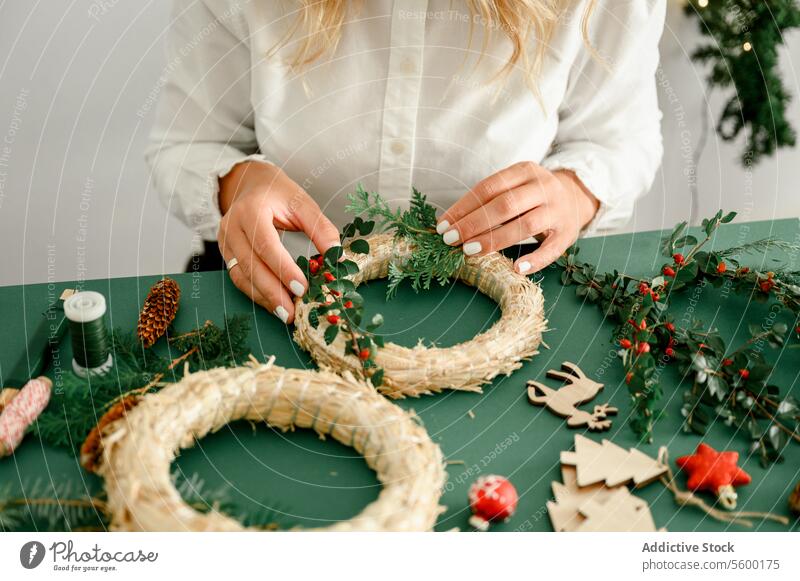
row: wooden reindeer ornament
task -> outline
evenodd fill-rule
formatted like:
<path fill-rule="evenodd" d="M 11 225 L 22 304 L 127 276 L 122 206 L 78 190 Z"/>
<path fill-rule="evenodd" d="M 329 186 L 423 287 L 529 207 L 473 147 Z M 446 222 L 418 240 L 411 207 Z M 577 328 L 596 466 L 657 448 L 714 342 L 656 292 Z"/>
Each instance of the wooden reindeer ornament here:
<path fill-rule="evenodd" d="M 607 404 L 595 405 L 593 413 L 578 409 L 577 406 L 592 400 L 604 386 L 588 378 L 577 365 L 569 362 L 563 362 L 561 367 L 563 371 L 549 370 L 546 376 L 564 381 L 567 385 L 559 389 L 552 389 L 541 383 L 532 380 L 527 382 L 528 388 L 528 399 L 533 405 L 545 406 L 554 413 L 567 419 L 568 427 L 576 428 L 585 425 L 591 430 L 603 431 L 611 428 L 611 420 L 606 419 L 608 415 L 616 414 L 618 409 Z"/>

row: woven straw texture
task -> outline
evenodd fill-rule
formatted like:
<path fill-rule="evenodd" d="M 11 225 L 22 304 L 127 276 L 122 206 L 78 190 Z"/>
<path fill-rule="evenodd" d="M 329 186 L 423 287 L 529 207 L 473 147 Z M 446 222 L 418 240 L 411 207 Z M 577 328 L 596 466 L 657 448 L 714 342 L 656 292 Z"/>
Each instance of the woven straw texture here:
<path fill-rule="evenodd" d="M 509 375 L 521 366 L 521 362 L 537 354 L 546 325 L 543 295 L 539 286 L 514 270 L 512 261 L 498 252 L 486 256 L 467 258 L 465 266 L 457 273 L 457 278 L 474 287 L 497 302 L 503 315 L 490 329 L 469 341 L 448 348 L 404 347 L 389 342 L 377 351 L 376 364 L 386 372 L 379 392 L 393 398 L 431 394 L 446 389 L 480 392 L 482 386 L 501 374 Z M 294 340 L 308 352 L 320 367 L 361 375 L 361 364 L 354 355 L 345 355 L 342 333 L 330 346 L 325 344 L 323 334 L 327 324 L 323 319 L 316 330 L 309 324 L 309 313 L 314 305 L 297 299 Z M 360 271 L 351 278 L 355 284 L 388 276 L 389 262 L 403 259 L 413 250 L 387 233 L 369 238 L 370 254 L 347 255 L 358 264 Z"/>
<path fill-rule="evenodd" d="M 252 363 L 248 366 L 187 374 L 181 381 L 145 398 L 123 418 L 112 425 L 104 438 L 103 457 L 98 472 L 105 480 L 112 529 L 126 531 L 245 531 L 241 523 L 219 512 L 199 513 L 182 500 L 171 479 L 170 464 L 181 448 L 189 447 L 198 439 L 236 419 L 261 421 L 285 431 L 298 427 L 315 430 L 321 438 L 330 437 L 357 450 L 376 474 L 383 487 L 378 498 L 353 519 L 335 524 L 324 530 L 343 531 L 430 531 L 443 508 L 438 505 L 446 475 L 441 452 L 414 417 L 378 395 L 371 386 L 358 381 L 349 374 L 343 377 L 328 372 L 280 368 L 270 361 L 266 364 Z"/>

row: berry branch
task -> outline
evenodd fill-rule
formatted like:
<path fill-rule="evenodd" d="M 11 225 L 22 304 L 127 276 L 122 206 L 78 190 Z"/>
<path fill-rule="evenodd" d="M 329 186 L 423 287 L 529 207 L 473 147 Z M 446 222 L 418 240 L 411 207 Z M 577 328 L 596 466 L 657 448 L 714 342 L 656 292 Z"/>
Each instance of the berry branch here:
<path fill-rule="evenodd" d="M 674 295 L 687 288 L 706 283 L 718 287 L 728 283 L 735 292 L 748 295 L 759 301 L 776 301 L 795 315 L 794 334 L 800 337 L 800 272 L 785 270 L 762 272 L 739 264 L 737 257 L 776 248 L 791 252 L 800 252 L 800 247 L 774 239 L 764 239 L 722 250 L 709 251 L 704 248 L 720 225 L 732 221 L 736 213 L 720 213 L 702 222 L 703 240 L 687 232 L 687 223 L 681 223 L 663 240 L 662 253 L 672 261 L 663 265 L 660 274 L 652 278 L 632 277 L 615 271 L 598 275 L 594 266 L 577 260 L 578 248 L 572 247 L 557 263 L 563 270 L 561 277 L 562 285 L 577 285 L 576 294 L 601 307 L 606 315 L 617 323 L 614 341 L 618 344 L 633 407 L 631 427 L 644 441 L 651 441 L 653 426 L 662 414 L 657 404 L 663 394 L 656 368 L 676 362 L 692 378 L 692 388 L 685 393 L 683 411 L 685 429 L 703 434 L 712 421 L 720 420 L 729 425 L 734 425 L 750 435 L 752 452 L 757 452 L 765 463 L 780 460 L 780 453 L 790 439 L 800 443 L 800 405 L 791 395 L 781 398 L 780 389 L 768 383 L 773 368 L 762 355 L 764 343 L 780 349 L 793 335 L 785 323 L 775 323 L 770 328 L 750 325 L 751 338 L 738 348 L 730 350 L 717 331 L 704 329 L 701 321 L 694 321 L 688 329 L 679 329 L 668 311 Z M 797 349 L 796 343 L 786 348 Z"/>
<path fill-rule="evenodd" d="M 318 303 L 309 313 L 309 323 L 316 329 L 323 319 L 327 325 L 323 334 L 326 344 L 331 344 L 341 332 L 346 336 L 345 353 L 355 355 L 360 362 L 364 379 L 369 379 L 375 388 L 382 384 L 384 371 L 375 364 L 376 348 L 384 346 L 384 338 L 374 333 L 383 324 L 383 317 L 379 314 L 374 315 L 369 323 L 362 327 L 364 312 L 364 299 L 356 290 L 354 283 L 347 277 L 356 274 L 359 270 L 356 262 L 343 258 L 343 246 L 330 248 L 324 255 L 310 258 L 300 257 L 296 260 L 309 282 L 308 292 L 302 297 L 305 303 Z M 342 243 L 347 245 L 350 252 L 357 254 L 369 254 L 369 243 L 363 238 L 354 236 L 366 236 L 374 230 L 375 223 L 358 218 L 354 222 L 345 226 L 341 237 Z"/>

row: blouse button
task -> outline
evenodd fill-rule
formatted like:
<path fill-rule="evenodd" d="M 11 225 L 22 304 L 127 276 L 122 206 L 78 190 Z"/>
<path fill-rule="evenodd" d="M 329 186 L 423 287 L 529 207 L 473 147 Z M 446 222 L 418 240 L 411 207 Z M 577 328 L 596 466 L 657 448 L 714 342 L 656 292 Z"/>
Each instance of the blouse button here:
<path fill-rule="evenodd" d="M 391 150 L 394 154 L 399 155 L 405 152 L 406 147 L 405 146 L 401 141 L 394 141 L 391 145 Z"/>

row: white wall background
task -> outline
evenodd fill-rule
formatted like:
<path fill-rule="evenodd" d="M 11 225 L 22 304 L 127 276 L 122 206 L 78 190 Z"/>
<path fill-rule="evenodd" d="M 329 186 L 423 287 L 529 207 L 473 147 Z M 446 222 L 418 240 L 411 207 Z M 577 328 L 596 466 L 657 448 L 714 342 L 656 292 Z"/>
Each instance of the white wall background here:
<path fill-rule="evenodd" d="M 152 117 L 152 104 L 163 65 L 162 43 L 169 10 L 168 0 L 124 2 L 117 0 L 0 0 L 0 247 L 2 251 L 0 285 L 181 271 L 190 250 L 192 233 L 165 213 L 149 182 L 142 155 Z M 663 228 L 690 216 L 690 188 L 695 170 L 690 158 L 700 137 L 700 111 L 708 105 L 715 115 L 723 101 L 720 95 L 707 96 L 702 70 L 697 70 L 687 57 L 697 42 L 696 21 L 685 18 L 674 1 L 662 43 L 663 69 L 660 76 L 666 153 L 663 168 L 650 195 L 639 203 L 630 230 Z M 741 144 L 724 144 L 712 134 L 697 170 L 700 191 L 699 216 L 715 213 L 719 207 L 738 210 L 746 220 L 800 216 L 800 149 L 786 150 L 746 172 L 739 163 Z M 800 93 L 796 65 L 800 65 L 800 34 L 792 33 L 782 64 L 786 81 L 794 95 Z M 790 115 L 800 126 L 800 102 L 795 98 Z"/>

